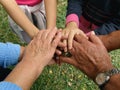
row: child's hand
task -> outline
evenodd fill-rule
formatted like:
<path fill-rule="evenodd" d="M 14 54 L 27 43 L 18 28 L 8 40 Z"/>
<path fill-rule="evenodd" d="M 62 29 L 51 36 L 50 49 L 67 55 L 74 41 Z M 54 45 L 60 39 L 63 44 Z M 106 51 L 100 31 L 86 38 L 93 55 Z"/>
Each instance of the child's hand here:
<path fill-rule="evenodd" d="M 87 37 L 82 30 L 79 29 L 75 22 L 70 22 L 70 24 L 69 22 L 64 30 L 63 28 L 63 32 L 62 32 L 64 37 L 65 36 L 69 39 L 67 40 L 62 41 L 64 42 L 64 43 L 68 48 L 68 49 L 72 49 L 72 44 L 75 34 L 79 34 L 85 36 L 87 39 Z M 67 48 L 65 48 L 65 53 L 67 51 Z"/>

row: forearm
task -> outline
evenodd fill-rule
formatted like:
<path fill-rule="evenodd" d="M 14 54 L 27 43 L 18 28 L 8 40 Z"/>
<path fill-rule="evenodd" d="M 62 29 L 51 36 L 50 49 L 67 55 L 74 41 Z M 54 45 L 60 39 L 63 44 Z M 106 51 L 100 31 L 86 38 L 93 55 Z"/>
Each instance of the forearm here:
<path fill-rule="evenodd" d="M 112 76 L 110 80 L 105 86 L 103 90 L 118 90 L 120 87 L 120 83 L 119 85 L 120 79 L 120 74 L 115 74 L 117 75 Z"/>
<path fill-rule="evenodd" d="M 120 39 L 120 31 L 115 31 L 107 35 L 99 35 L 98 37 L 100 38 L 104 45 L 107 49 L 109 51 L 114 50 L 120 48 L 120 41 L 119 43 Z"/>
<path fill-rule="evenodd" d="M 18 25 L 22 27 L 23 31 L 24 29 L 26 33 L 27 32 L 30 37 L 33 38 L 35 34 L 36 35 L 38 33 L 38 29 L 33 25 L 24 13 L 18 6 L 15 1 L 16 0 L 0 0 L 0 2 L 6 10 L 8 13 Z"/>
<path fill-rule="evenodd" d="M 46 15 L 47 21 L 47 27 L 48 29 L 53 28 L 56 26 L 56 18 L 57 14 L 56 16 L 57 12 L 57 0 L 44 0 L 45 4 Z"/>
<path fill-rule="evenodd" d="M 72 27 L 77 28 L 78 28 L 78 26 L 76 22 L 72 21 L 73 22 L 69 22 L 66 26 L 66 27 L 70 28 L 74 28 Z"/>
<path fill-rule="evenodd" d="M 82 6 L 83 0 L 74 0 L 76 1 L 72 0 L 68 0 L 67 12 L 66 17 L 66 25 L 71 22 L 76 22 L 77 26 L 79 27 L 79 19 L 82 13 Z"/>
<path fill-rule="evenodd" d="M 5 81 L 14 83 L 15 84 L 19 86 L 24 90 L 30 90 L 30 88 L 34 82 L 38 77 L 42 71 L 43 70 L 42 66 L 40 71 L 40 67 L 39 67 L 34 63 L 36 62 L 32 62 L 28 60 L 26 61 L 27 60 L 22 60 L 13 70 L 8 76 L 5 80 Z"/>

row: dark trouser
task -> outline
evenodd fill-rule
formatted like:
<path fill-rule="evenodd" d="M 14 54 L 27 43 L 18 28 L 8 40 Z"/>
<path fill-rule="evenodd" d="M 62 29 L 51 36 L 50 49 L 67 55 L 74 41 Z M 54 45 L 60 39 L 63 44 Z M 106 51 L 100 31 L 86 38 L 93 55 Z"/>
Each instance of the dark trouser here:
<path fill-rule="evenodd" d="M 5 68 L 0 67 L 0 81 L 3 81 L 11 71 L 11 69 Z"/>

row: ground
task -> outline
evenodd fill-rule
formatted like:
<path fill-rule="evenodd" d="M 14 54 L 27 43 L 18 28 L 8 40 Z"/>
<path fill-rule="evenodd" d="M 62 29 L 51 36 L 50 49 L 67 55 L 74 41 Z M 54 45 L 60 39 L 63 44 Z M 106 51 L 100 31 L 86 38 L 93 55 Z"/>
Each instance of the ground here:
<path fill-rule="evenodd" d="M 93 81 L 92 81 L 85 75 L 79 70 L 70 65 L 66 64 L 64 64 L 60 66 L 58 65 L 47 66 L 44 70 L 43 72 L 33 85 L 31 89 L 32 90 L 99 90 L 98 88 Z M 9 26 L 7 19 L 7 14 L 4 9 L 0 5 L 0 42 L 11 42 L 21 44 L 19 45 L 24 45 L 24 44 L 20 42 L 19 38 L 12 32 Z M 58 9 L 57 26 L 60 28 L 64 28 L 65 22 L 66 5 L 66 1 L 68 0 L 58 0 Z M 117 50 L 110 53 L 112 60 L 113 64 L 117 67 L 119 68 L 120 66 L 120 50 Z"/>

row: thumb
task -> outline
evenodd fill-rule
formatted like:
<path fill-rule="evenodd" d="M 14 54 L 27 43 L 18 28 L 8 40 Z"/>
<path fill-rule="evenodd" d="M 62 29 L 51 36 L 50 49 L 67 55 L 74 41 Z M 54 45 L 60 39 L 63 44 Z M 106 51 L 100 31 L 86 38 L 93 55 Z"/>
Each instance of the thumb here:
<path fill-rule="evenodd" d="M 94 43 L 97 44 L 103 45 L 101 44 L 103 44 L 101 40 L 95 35 L 94 34 L 90 34 L 89 36 L 89 40 Z"/>

